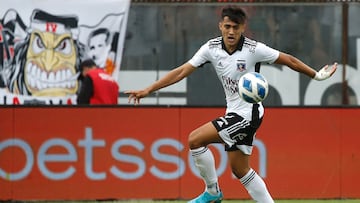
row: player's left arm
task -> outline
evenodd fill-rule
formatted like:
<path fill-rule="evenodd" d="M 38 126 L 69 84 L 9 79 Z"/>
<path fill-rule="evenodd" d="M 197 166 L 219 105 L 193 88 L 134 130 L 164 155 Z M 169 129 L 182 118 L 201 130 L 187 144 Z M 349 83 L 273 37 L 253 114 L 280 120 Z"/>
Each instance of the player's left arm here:
<path fill-rule="evenodd" d="M 330 67 L 329 65 L 325 65 L 323 68 L 318 71 L 315 70 L 297 58 L 289 54 L 284 53 L 280 52 L 279 56 L 275 62 L 273 62 L 277 64 L 281 64 L 285 65 L 289 67 L 293 70 L 304 74 L 316 80 L 324 80 L 328 78 L 332 75 L 333 75 L 337 68 L 337 64 L 336 62 Z"/>

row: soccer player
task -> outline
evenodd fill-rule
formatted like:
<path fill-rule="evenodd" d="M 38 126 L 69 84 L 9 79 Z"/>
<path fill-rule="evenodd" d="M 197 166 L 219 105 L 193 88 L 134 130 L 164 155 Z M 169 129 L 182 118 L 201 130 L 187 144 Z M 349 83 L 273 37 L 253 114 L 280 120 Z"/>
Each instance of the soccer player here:
<path fill-rule="evenodd" d="M 206 185 L 206 190 L 200 195 L 189 202 L 194 203 L 202 203 L 213 202 L 220 203 L 223 198 L 218 182 L 218 178 L 216 173 L 213 154 L 207 146 L 212 143 L 224 143 L 228 155 L 231 168 L 234 175 L 238 178 L 240 183 L 244 186 L 254 201 L 261 203 L 270 203 L 274 202 L 263 180 L 251 167 L 249 163 L 249 158 L 252 152 L 253 145 L 253 141 L 256 131 L 259 127 L 262 121 L 264 109 L 261 103 L 255 104 L 247 103 L 240 98 L 237 89 L 237 84 L 240 77 L 244 74 L 248 72 L 258 71 L 260 63 L 273 63 L 286 65 L 293 70 L 304 74 L 316 80 L 324 80 L 328 78 L 336 71 L 337 62 L 330 66 L 326 65 L 318 72 L 293 56 L 269 47 L 262 43 L 250 39 L 244 36 L 246 20 L 246 14 L 241 8 L 233 6 L 225 6 L 222 11 L 219 26 L 222 36 L 211 39 L 204 44 L 195 54 L 191 59 L 180 66 L 172 70 L 166 75 L 143 90 L 136 90 L 126 91 L 129 95 L 129 102 L 133 101 L 135 105 L 140 104 L 140 99 L 155 91 L 173 84 L 188 76 L 199 67 L 209 62 L 213 65 L 223 87 L 226 97 L 227 106 L 225 115 L 208 122 L 199 127 L 190 133 L 188 141 L 189 147 L 196 166 L 200 173 Z"/>

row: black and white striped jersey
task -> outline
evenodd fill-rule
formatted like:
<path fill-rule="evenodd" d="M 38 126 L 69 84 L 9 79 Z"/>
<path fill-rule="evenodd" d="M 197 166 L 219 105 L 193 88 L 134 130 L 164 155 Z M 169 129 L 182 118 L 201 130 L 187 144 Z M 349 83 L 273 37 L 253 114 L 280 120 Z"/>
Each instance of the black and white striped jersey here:
<path fill-rule="evenodd" d="M 247 72 L 255 72 L 255 63 L 273 63 L 279 56 L 279 51 L 267 46 L 261 42 L 257 42 L 246 37 L 242 36 L 238 46 L 238 50 L 230 54 L 226 51 L 225 46 L 221 37 L 211 39 L 202 46 L 188 62 L 195 67 L 200 67 L 207 63 L 211 63 L 215 69 L 218 77 L 222 84 L 225 93 L 227 106 L 226 113 L 234 112 L 245 118 L 247 120 L 251 120 L 252 104 L 245 102 L 239 97 L 237 85 L 240 77 Z M 262 117 L 264 110 L 262 104 L 259 108 L 260 117 Z"/>

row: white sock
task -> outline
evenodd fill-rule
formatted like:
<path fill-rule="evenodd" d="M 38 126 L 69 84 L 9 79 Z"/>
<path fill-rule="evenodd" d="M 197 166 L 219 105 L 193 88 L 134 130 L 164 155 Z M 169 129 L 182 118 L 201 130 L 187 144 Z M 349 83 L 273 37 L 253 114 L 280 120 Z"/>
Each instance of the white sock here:
<path fill-rule="evenodd" d="M 252 169 L 250 169 L 247 174 L 240 179 L 240 181 L 244 186 L 247 190 L 252 199 L 260 203 L 274 203 L 273 199 L 272 198 L 268 191 L 264 182 L 260 176 Z"/>
<path fill-rule="evenodd" d="M 206 185 L 206 189 L 209 193 L 213 195 L 217 195 L 218 194 L 220 190 L 218 184 L 218 178 L 216 173 L 215 164 L 214 158 L 212 152 L 206 147 L 201 147 L 199 148 L 190 150 L 195 163 L 195 165 L 199 171 Z"/>

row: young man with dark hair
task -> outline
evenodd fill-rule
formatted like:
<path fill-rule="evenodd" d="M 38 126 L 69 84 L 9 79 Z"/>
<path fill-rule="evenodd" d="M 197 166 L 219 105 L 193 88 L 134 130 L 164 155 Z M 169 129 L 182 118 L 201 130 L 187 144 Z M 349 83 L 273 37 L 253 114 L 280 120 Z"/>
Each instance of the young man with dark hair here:
<path fill-rule="evenodd" d="M 221 202 L 223 196 L 218 183 L 218 178 L 216 173 L 213 154 L 207 146 L 212 143 L 224 143 L 228 155 L 231 168 L 233 173 L 255 201 L 261 203 L 270 203 L 274 202 L 262 178 L 250 167 L 249 158 L 252 152 L 253 142 L 256 132 L 260 125 L 264 114 L 264 109 L 262 103 L 254 104 L 248 103 L 241 99 L 237 91 L 237 84 L 241 76 L 248 72 L 260 71 L 260 63 L 269 63 L 282 64 L 287 66 L 293 70 L 304 74 L 316 80 L 324 80 L 330 77 L 335 71 L 337 67 L 336 62 L 331 66 L 326 65 L 318 72 L 295 57 L 272 48 L 243 36 L 245 30 L 246 20 L 246 14 L 241 8 L 233 6 L 228 6 L 222 9 L 221 19 L 218 26 L 221 32 L 221 36 L 210 40 L 201 47 L 189 61 L 174 69 L 154 83 L 143 90 L 137 90 L 127 91 L 130 103 L 133 99 L 135 104 L 139 104 L 141 98 L 145 97 L 155 91 L 178 82 L 189 75 L 199 67 L 209 62 L 213 65 L 222 84 L 225 93 L 227 106 L 225 115 L 208 122 L 199 127 L 190 133 L 188 141 L 190 150 L 196 166 L 206 185 L 206 189 L 201 195 L 190 201 L 193 203 Z"/>
<path fill-rule="evenodd" d="M 118 97 L 119 87 L 116 81 L 112 77 L 112 76 L 108 74 L 102 69 L 98 68 L 93 60 L 89 59 L 84 61 L 80 65 L 80 72 L 82 80 L 81 87 L 77 100 L 78 104 L 118 104 Z"/>

